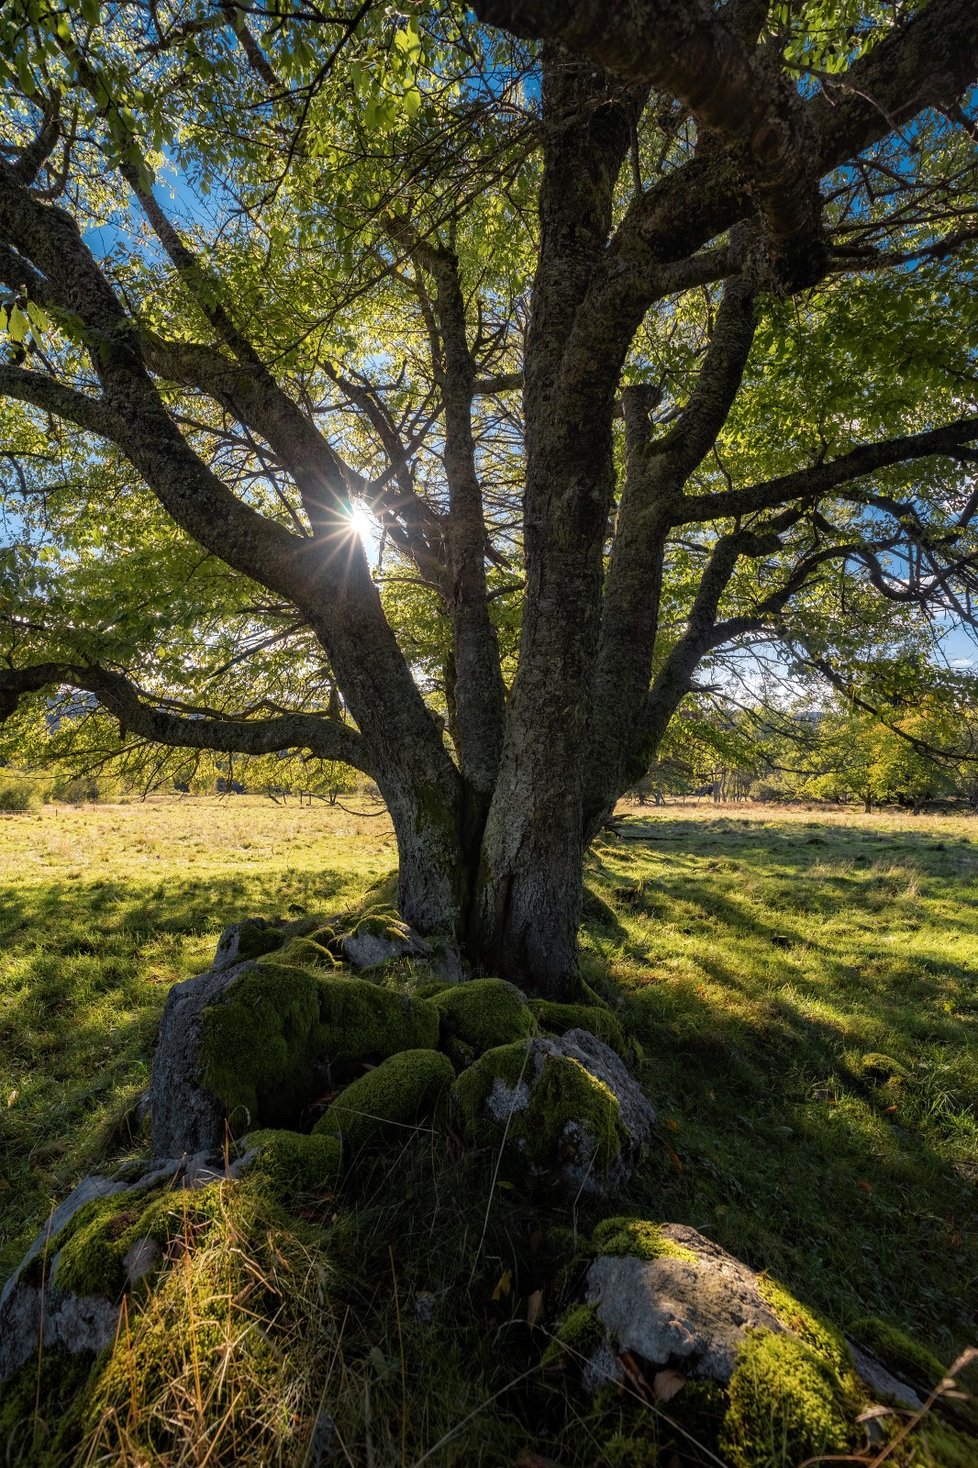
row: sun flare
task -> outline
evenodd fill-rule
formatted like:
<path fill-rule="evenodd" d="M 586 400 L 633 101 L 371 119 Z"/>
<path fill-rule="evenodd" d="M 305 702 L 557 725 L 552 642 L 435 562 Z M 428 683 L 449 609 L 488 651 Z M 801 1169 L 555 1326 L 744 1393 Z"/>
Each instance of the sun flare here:
<path fill-rule="evenodd" d="M 362 542 L 367 543 L 372 535 L 375 523 L 370 513 L 363 505 L 353 504 L 350 508 L 348 517 L 351 527 L 357 534 Z"/>

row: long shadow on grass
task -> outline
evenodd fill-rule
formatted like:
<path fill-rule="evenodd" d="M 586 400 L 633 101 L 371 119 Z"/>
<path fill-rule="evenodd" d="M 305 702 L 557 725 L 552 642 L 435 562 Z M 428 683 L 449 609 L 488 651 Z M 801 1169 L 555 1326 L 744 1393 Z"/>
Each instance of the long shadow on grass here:
<path fill-rule="evenodd" d="M 963 1228 L 972 1206 L 973 1184 L 951 1167 L 936 1127 L 904 1126 L 899 1113 L 888 1115 L 893 1097 L 845 1070 L 837 1028 L 801 1015 L 783 1002 L 745 1018 L 698 994 L 693 981 L 655 980 L 626 998 L 624 1016 L 628 1029 L 647 1047 L 642 1079 L 669 1126 L 666 1148 L 651 1156 L 633 1197 L 640 1211 L 702 1228 L 733 1252 L 785 1279 L 802 1295 L 843 1321 L 863 1311 L 887 1314 L 954 1350 L 974 1331 L 965 1288 L 978 1269 L 978 1241 Z M 736 975 L 715 959 L 707 964 L 711 980 L 732 990 L 739 987 Z"/>

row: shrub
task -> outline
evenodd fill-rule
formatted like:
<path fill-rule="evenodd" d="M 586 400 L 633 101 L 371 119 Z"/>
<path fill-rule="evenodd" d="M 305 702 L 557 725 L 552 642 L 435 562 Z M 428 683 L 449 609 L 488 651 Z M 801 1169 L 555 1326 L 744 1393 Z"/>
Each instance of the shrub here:
<path fill-rule="evenodd" d="M 41 786 L 29 777 L 14 775 L 0 776 L 0 812 L 10 813 L 26 811 L 37 807 L 42 803 L 43 793 Z"/>

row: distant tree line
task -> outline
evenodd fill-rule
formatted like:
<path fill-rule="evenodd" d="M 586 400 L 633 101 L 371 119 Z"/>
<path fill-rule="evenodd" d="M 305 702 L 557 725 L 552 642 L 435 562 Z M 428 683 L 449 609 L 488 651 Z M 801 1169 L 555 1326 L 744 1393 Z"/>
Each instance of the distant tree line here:
<path fill-rule="evenodd" d="M 885 805 L 917 813 L 937 803 L 978 811 L 978 717 L 926 694 L 917 701 L 889 711 L 888 718 L 844 703 L 818 708 L 799 706 L 775 711 L 761 706 L 722 710 L 699 708 L 675 724 L 655 761 L 633 792 L 640 803 L 660 804 L 672 797 L 709 796 L 720 802 L 735 801 L 789 802 L 861 806 L 866 812 Z"/>

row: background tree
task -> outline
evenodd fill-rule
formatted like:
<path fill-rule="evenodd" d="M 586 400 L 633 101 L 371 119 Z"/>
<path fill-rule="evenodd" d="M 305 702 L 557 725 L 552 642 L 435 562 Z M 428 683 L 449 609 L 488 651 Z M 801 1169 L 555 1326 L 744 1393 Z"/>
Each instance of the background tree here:
<path fill-rule="evenodd" d="M 948 614 L 970 619 L 975 559 L 975 123 L 978 17 L 970 0 L 901 4 L 658 3 L 480 0 L 478 25 L 451 4 L 272 6 L 82 2 L 70 12 L 15 0 L 1 11 L 5 138 L 0 166 L 0 268 L 9 351 L 0 371 L 9 544 L 3 564 L 2 712 L 55 687 L 93 696 L 118 722 L 121 739 L 258 756 L 293 747 L 375 778 L 398 835 L 401 911 L 421 931 L 449 933 L 477 964 L 561 997 L 573 991 L 583 849 L 622 793 L 647 766 L 702 664 L 728 650 L 776 643 L 831 678 L 848 677 L 869 601 L 887 608 L 890 644 Z M 373 558 L 359 535 L 364 509 L 381 537 Z"/>

